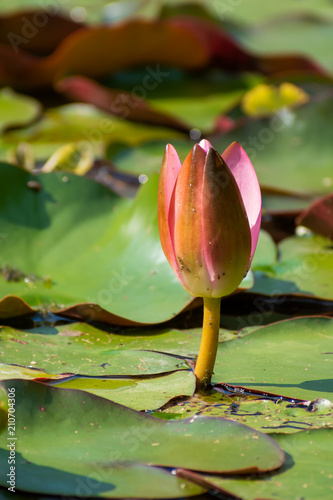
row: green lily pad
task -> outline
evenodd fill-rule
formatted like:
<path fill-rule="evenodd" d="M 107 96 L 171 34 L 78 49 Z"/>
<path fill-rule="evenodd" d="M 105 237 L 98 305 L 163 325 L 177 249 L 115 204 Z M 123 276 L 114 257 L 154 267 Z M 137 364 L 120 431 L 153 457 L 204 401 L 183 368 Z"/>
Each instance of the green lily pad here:
<path fill-rule="evenodd" d="M 87 495 L 78 486 L 78 480 L 89 488 L 88 495 L 118 498 L 122 497 L 159 498 L 182 497 L 187 494 L 199 494 L 198 488 L 189 489 L 188 483 L 182 489 L 178 481 L 156 492 L 156 481 L 150 481 L 150 476 L 158 473 L 155 467 L 179 467 L 210 472 L 242 472 L 246 470 L 259 471 L 274 470 L 284 462 L 284 455 L 275 442 L 265 435 L 240 424 L 226 420 L 201 417 L 175 422 L 166 422 L 118 405 L 107 400 L 78 390 L 53 388 L 31 381 L 12 380 L 1 384 L 5 388 L 14 387 L 16 396 L 16 457 L 16 486 L 18 490 L 45 493 L 81 496 Z M 8 457 L 7 436 L 0 438 L 1 453 L 0 460 L 3 464 Z M 7 486 L 6 466 L 0 468 L 0 485 Z M 167 479 L 172 481 L 170 471 Z"/>
<path fill-rule="evenodd" d="M 329 300 L 333 300 L 333 285 L 331 277 L 331 271 L 333 267 L 333 257 L 332 242 L 324 237 L 316 236 L 304 236 L 300 237 L 291 237 L 284 240 L 278 246 L 279 257 L 277 262 L 269 269 L 262 269 L 263 272 L 255 272 L 255 283 L 251 291 L 252 292 L 269 295 L 294 294 L 299 294 L 307 296 L 314 296 Z"/>
<path fill-rule="evenodd" d="M 1 386 L 0 391 L 0 433 L 6 429 L 7 429 L 8 421 L 8 393 Z"/>
<path fill-rule="evenodd" d="M 223 19 L 225 18 L 231 20 L 235 23 L 254 24 L 271 20 L 277 17 L 293 14 L 315 14 L 328 16 L 332 15 L 330 0 L 317 0 L 315 3 L 311 0 L 303 0 L 301 5 L 298 0 L 281 0 L 278 2 L 262 2 L 262 0 L 250 0 L 242 5 L 241 9 L 233 8 L 233 5 L 226 4 L 222 1 L 214 4 L 216 14 L 219 16 L 223 15 Z M 259 48 L 263 50 L 265 46 Z"/>
<path fill-rule="evenodd" d="M 182 396 L 192 396 L 195 390 L 196 384 L 195 374 L 191 371 L 181 370 L 167 375 L 142 379 L 129 378 L 113 379 L 96 379 L 80 377 L 65 381 L 56 384 L 57 387 L 65 388 L 78 389 L 100 396 L 114 402 L 139 411 L 148 410 L 154 410 L 163 406 L 172 398 Z"/>
<path fill-rule="evenodd" d="M 333 404 L 326 409 L 312 411 L 308 411 L 308 407 L 300 406 L 281 400 L 277 403 L 273 401 L 265 399 L 256 400 L 247 398 L 241 396 L 232 398 L 223 396 L 218 391 L 214 391 L 212 395 L 201 395 L 201 397 L 193 397 L 182 404 L 182 402 L 172 405 L 171 404 L 165 409 L 153 412 L 153 416 L 169 420 L 170 419 L 188 418 L 198 414 L 203 416 L 218 417 L 222 417 L 237 421 L 265 433 L 293 433 L 305 430 L 320 428 L 333 428 Z"/>
<path fill-rule="evenodd" d="M 195 376 L 180 356 L 195 358 L 198 352 L 201 338 L 201 329 L 186 331 L 171 330 L 155 331 L 140 329 L 115 333 L 104 332 L 88 324 L 72 324 L 56 327 L 41 327 L 25 331 L 20 331 L 6 326 L 0 329 L 0 340 L 2 347 L 2 353 L 0 367 L 0 381 L 15 378 L 31 380 L 38 380 L 61 387 L 79 389 L 95 394 L 137 410 L 154 410 L 164 405 L 172 398 L 182 396 L 192 396 L 195 390 Z M 220 340 L 234 338 L 233 332 L 221 328 Z"/>
<path fill-rule="evenodd" d="M 0 122 L 0 132 L 9 127 L 16 126 L 23 126 L 28 124 L 32 121 L 37 118 L 41 111 L 41 106 L 38 101 L 30 97 L 15 93 L 14 91 L 9 88 L 3 88 L 0 92 L 0 107 L 1 111 Z"/>
<path fill-rule="evenodd" d="M 277 473 L 269 473 L 263 478 L 248 477 L 233 479 L 224 478 L 216 476 L 205 476 L 207 487 L 212 486 L 218 494 L 220 488 L 245 500 L 254 500 L 260 498 L 270 500 L 293 500 L 297 499 L 316 500 L 328 500 L 332 499 L 333 483 L 332 471 L 333 449 L 333 429 L 304 431 L 293 435 L 272 435 L 286 453 L 286 462 Z"/>
<path fill-rule="evenodd" d="M 71 323 L 65 325 L 53 327 L 42 326 L 30 330 L 20 331 L 4 327 L 2 328 L 2 332 L 8 332 L 8 335 L 17 335 L 17 338 L 30 338 L 30 333 L 35 342 L 39 342 L 37 338 L 42 338 L 39 345 L 43 346 L 43 343 L 48 343 L 49 339 L 62 342 L 65 350 L 66 341 L 76 348 L 76 346 L 89 346 L 93 349 L 97 348 L 105 351 L 136 350 L 155 351 L 182 356 L 190 358 L 196 356 L 200 343 L 202 328 L 187 330 L 166 329 L 160 330 L 140 327 L 138 328 L 126 329 L 114 332 L 106 332 L 86 323 Z M 234 332 L 226 329 L 220 328 L 220 340 L 229 340 L 234 337 Z"/>
<path fill-rule="evenodd" d="M 173 95 L 172 89 L 169 95 L 148 99 L 152 106 L 157 111 L 168 112 L 179 119 L 181 119 L 191 127 L 202 131 L 214 129 L 218 116 L 228 112 L 239 103 L 246 89 L 231 88 L 223 90 L 223 85 L 220 84 L 218 89 L 214 92 L 214 86 L 210 85 L 210 90 L 203 89 L 205 93 L 197 91 L 200 89 L 195 88 L 187 89 L 182 86 L 178 95 Z M 185 95 L 181 95 L 183 91 Z"/>
<path fill-rule="evenodd" d="M 100 22 L 101 18 L 101 12 L 105 4 L 105 0 L 96 0 L 93 5 L 89 0 L 82 0 L 80 4 L 83 9 L 76 11 L 73 9 L 79 5 L 74 0 L 67 0 L 62 6 L 61 11 L 68 15 L 75 21 L 82 22 L 82 21 L 93 22 Z M 41 7 L 37 0 L 13 0 L 12 4 L 2 4 L 0 7 L 0 12 L 5 13 L 8 15 L 16 11 L 20 12 L 24 9 L 40 9 Z M 53 9 L 49 9 L 50 14 L 57 13 L 60 9 L 60 5 L 58 10 L 57 6 Z M 84 17 L 79 19 L 80 15 Z"/>
<path fill-rule="evenodd" d="M 161 168 L 162 160 L 166 145 L 166 140 L 152 140 L 143 143 L 135 147 L 130 147 L 125 144 L 113 144 L 108 147 L 107 154 L 108 158 L 115 164 L 118 170 L 128 172 L 139 175 L 142 174 L 149 176 L 153 173 L 159 173 Z M 190 140 L 177 138 L 171 141 L 174 147 L 175 147 L 180 158 L 183 161 L 193 146 L 193 144 Z"/>
<path fill-rule="evenodd" d="M 318 16 L 286 16 L 280 20 L 262 25 L 258 25 L 253 29 L 246 30 L 238 32 L 238 38 L 246 48 L 256 53 L 265 54 L 278 54 L 276 53 L 292 54 L 299 53 L 310 57 L 332 73 L 333 69 L 333 63 L 332 54 L 329 49 L 333 41 L 332 18 L 332 12 L 329 19 L 328 15 Z M 326 43 L 321 43 L 324 38 Z"/>
<path fill-rule="evenodd" d="M 57 108 L 49 109 L 41 120 L 32 126 L 18 131 L 7 132 L 0 141 L 0 158 L 7 159 L 9 152 L 13 151 L 20 142 L 28 142 L 32 147 L 36 160 L 44 160 L 48 158 L 58 149 L 65 144 L 78 142 L 83 149 L 84 145 L 99 155 L 104 151 L 106 144 L 122 140 L 127 144 L 136 145 L 145 140 L 160 139 L 165 138 L 171 139 L 183 135 L 172 130 L 141 124 L 135 124 L 98 110 L 93 106 L 86 104 L 68 104 Z"/>
<path fill-rule="evenodd" d="M 277 255 L 277 248 L 271 236 L 266 231 L 260 230 L 259 237 L 257 247 L 254 256 L 251 267 L 252 271 L 269 268 L 276 263 Z"/>
<path fill-rule="evenodd" d="M 185 362 L 180 358 L 152 351 L 136 350 L 113 350 L 110 344 L 103 343 L 96 337 L 82 336 L 73 338 L 59 335 L 49 335 L 26 333 L 9 328 L 3 327 L 0 334 L 2 347 L 1 361 L 7 364 L 17 364 L 32 368 L 37 368 L 51 374 L 72 373 L 84 375 L 100 376 L 123 375 L 121 376 L 149 375 L 168 372 L 188 368 Z"/>
<path fill-rule="evenodd" d="M 132 376 L 151 375 L 155 373 L 162 373 L 183 368 L 187 370 L 187 366 L 179 356 L 187 358 L 196 358 L 199 349 L 201 337 L 201 328 L 189 330 L 150 330 L 141 328 L 114 333 L 100 330 L 88 324 L 82 323 L 73 323 L 56 327 L 49 327 L 45 326 L 23 331 L 4 326 L 0 328 L 0 338 L 2 347 L 1 360 L 4 365 L 0 367 L 0 379 L 17 378 L 56 378 L 55 374 L 67 373 L 94 376 Z M 220 341 L 229 340 L 235 337 L 235 332 L 220 328 Z"/>
<path fill-rule="evenodd" d="M 262 192 L 262 205 L 264 213 L 277 214 L 295 212 L 299 212 L 307 208 L 312 202 L 313 198 L 309 196 L 305 197 L 298 197 L 285 194 L 277 192 L 278 193 L 268 193 Z"/>
<path fill-rule="evenodd" d="M 38 369 L 31 367 L 27 367 L 19 365 L 14 365 L 4 363 L 0 363 L 0 380 L 6 380 L 16 378 L 31 380 L 38 378 L 56 379 L 65 377 L 69 377 L 66 375 L 50 374 Z"/>
<path fill-rule="evenodd" d="M 169 470 L 159 467 L 131 464 L 101 464 L 97 461 L 93 462 L 77 463 L 74 467 L 66 460 L 60 470 L 54 467 L 27 461 L 20 453 L 16 453 L 16 470 L 20 472 L 20 479 L 16 478 L 15 497 L 18 489 L 24 500 L 36 498 L 36 492 L 52 495 L 62 495 L 58 498 L 69 495 L 78 498 L 96 497 L 105 498 L 142 498 L 146 499 L 169 498 L 183 498 L 184 494 L 187 498 L 201 493 L 206 490 L 171 474 Z M 0 463 L 6 463 L 8 454 L 6 450 L 0 449 Z M 51 497 L 42 496 L 44 500 Z M 5 486 L 5 480 L 1 483 Z"/>
<path fill-rule="evenodd" d="M 166 71 L 162 81 L 148 92 L 146 100 L 155 111 L 166 113 L 180 120 L 191 128 L 195 128 L 201 131 L 210 131 L 214 129 L 218 116 L 227 113 L 240 102 L 242 96 L 252 85 L 261 81 L 263 78 L 246 74 L 234 76 L 215 70 L 206 70 L 204 79 L 201 75 L 190 75 L 178 69 L 171 68 Z M 144 70 L 131 70 L 111 76 L 108 83 L 110 87 L 121 88 L 131 92 L 136 85 L 141 85 L 146 74 Z"/>
<path fill-rule="evenodd" d="M 226 383 L 237 386 L 273 393 L 292 398 L 308 400 L 313 400 L 319 397 L 333 400 L 333 381 L 330 377 L 333 360 L 332 352 L 333 348 L 333 320 L 325 317 L 311 317 L 282 321 L 260 328 L 246 336 L 219 344 L 217 359 L 214 370 L 213 381 Z"/>
<path fill-rule="evenodd" d="M 333 144 L 331 140 L 330 127 L 333 108 L 333 97 L 314 101 L 293 110 L 285 110 L 279 114 L 269 119 L 249 120 L 237 129 L 218 138 L 211 138 L 212 145 L 219 151 L 223 151 L 232 141 L 240 142 L 248 154 L 256 170 L 261 185 L 283 191 L 290 194 L 297 193 L 303 195 L 316 195 L 327 194 L 332 191 L 333 182 L 332 165 Z"/>
<path fill-rule="evenodd" d="M 2 235 L 0 264 L 2 271 L 0 278 L 0 296 L 13 295 L 20 296 L 30 307 L 53 306 L 53 311 L 84 303 L 94 303 L 104 310 L 131 321 L 141 323 L 156 323 L 170 318 L 189 304 L 192 299 L 180 285 L 165 258 L 160 245 L 157 222 L 156 198 L 158 181 L 157 177 L 152 178 L 142 187 L 135 201 L 121 199 L 99 184 L 89 179 L 68 174 L 52 173 L 33 176 L 13 166 L 2 164 L 0 168 L 1 190 L 0 214 Z M 94 320 L 94 310 L 83 304 L 81 314 Z M 38 190 L 29 188 L 28 181 L 37 181 Z M 5 309 L 3 315 L 9 315 Z"/>
<path fill-rule="evenodd" d="M 36 380 L 63 388 L 71 388 L 83 390 L 97 395 L 139 411 L 148 410 L 154 410 L 164 405 L 172 398 L 182 396 L 192 396 L 195 390 L 195 377 L 193 372 L 188 370 L 179 370 L 165 375 L 151 376 L 149 378 L 135 377 L 127 378 L 123 376 L 115 378 L 110 378 L 75 376 L 69 377 L 66 373 L 61 375 L 55 374 L 50 374 L 38 369 L 15 365 L 0 363 L 0 380 L 6 380 L 16 378 L 30 380 Z M 1 413 L 0 415 L 0 430 L 1 428 Z"/>

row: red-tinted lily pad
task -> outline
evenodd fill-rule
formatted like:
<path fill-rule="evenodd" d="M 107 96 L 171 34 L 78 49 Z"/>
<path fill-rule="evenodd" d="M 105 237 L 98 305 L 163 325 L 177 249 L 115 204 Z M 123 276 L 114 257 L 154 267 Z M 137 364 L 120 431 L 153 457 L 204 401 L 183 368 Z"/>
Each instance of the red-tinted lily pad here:
<path fill-rule="evenodd" d="M 325 237 L 333 239 L 333 194 L 329 194 L 329 195 L 316 201 L 306 210 L 301 213 L 297 219 L 297 224 L 304 226 L 312 230 L 312 231 Z"/>

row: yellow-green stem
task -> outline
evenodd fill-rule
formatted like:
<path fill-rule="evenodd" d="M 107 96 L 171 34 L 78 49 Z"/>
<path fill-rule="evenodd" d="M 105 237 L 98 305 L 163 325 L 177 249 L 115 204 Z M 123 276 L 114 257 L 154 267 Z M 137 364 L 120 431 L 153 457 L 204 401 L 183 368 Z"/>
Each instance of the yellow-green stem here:
<path fill-rule="evenodd" d="M 220 315 L 220 306 L 221 298 L 212 298 L 204 297 L 204 305 L 203 328 L 201 342 L 198 356 L 195 368 L 195 373 L 199 389 L 206 389 L 210 384 L 216 357 L 219 333 Z"/>

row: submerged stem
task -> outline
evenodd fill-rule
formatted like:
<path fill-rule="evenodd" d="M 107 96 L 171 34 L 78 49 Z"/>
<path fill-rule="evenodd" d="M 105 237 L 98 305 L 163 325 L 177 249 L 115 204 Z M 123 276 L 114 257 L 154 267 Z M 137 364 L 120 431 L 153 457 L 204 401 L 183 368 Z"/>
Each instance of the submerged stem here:
<path fill-rule="evenodd" d="M 221 298 L 214 298 L 204 297 L 204 307 L 203 328 L 201 342 L 198 356 L 194 372 L 196 376 L 199 389 L 206 389 L 210 384 L 216 357 L 219 333 L 220 315 L 220 304 Z"/>

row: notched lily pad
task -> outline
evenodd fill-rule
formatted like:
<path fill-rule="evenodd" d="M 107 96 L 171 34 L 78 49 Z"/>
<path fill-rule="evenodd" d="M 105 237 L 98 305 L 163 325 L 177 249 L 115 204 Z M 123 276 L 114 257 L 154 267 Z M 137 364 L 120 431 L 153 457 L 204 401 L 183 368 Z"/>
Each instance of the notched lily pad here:
<path fill-rule="evenodd" d="M 177 491 L 167 488 L 157 492 L 150 480 L 150 471 L 153 475 L 156 467 L 176 467 L 205 471 L 242 473 L 246 471 L 268 471 L 280 467 L 284 460 L 284 454 L 277 444 L 267 436 L 241 424 L 222 419 L 200 417 L 179 422 L 166 422 L 124 407 L 101 398 L 78 390 L 53 388 L 31 381 L 12 380 L 0 383 L 2 387 L 14 387 L 16 396 L 17 460 L 17 489 L 32 492 L 84 496 L 83 490 L 78 490 L 77 480 L 81 480 L 84 485 L 89 485 L 89 478 L 95 477 L 96 490 L 90 488 L 91 494 L 115 498 L 123 497 L 158 498 L 183 497 L 186 493 L 197 494 L 203 491 L 197 488 L 190 490 L 179 486 Z M 129 482 L 129 475 L 138 466 L 141 470 L 141 479 L 136 487 L 136 494 L 133 493 L 133 474 Z M 0 436 L 1 458 L 8 455 L 6 437 Z M 6 470 L 2 468 L 0 474 L 0 485 L 6 486 Z M 96 464 L 101 472 L 96 476 Z M 150 465 L 145 473 L 144 466 Z"/>

